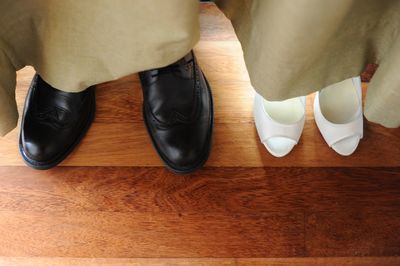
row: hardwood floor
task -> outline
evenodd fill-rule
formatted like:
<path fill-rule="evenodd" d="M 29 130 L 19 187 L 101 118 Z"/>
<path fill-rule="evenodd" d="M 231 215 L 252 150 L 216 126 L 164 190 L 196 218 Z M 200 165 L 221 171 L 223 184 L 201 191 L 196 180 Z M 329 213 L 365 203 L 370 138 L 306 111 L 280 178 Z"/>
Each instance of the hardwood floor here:
<path fill-rule="evenodd" d="M 47 171 L 35 171 L 25 166 L 18 153 L 18 128 L 0 141 L 0 265 L 267 265 L 400 265 L 400 143 L 400 129 L 387 129 L 365 121 L 365 136 L 355 154 L 350 157 L 341 157 L 328 148 L 319 133 L 312 116 L 312 96 L 308 97 L 306 126 L 300 143 L 289 156 L 279 159 L 270 156 L 257 138 L 252 116 L 252 103 L 253 93 L 242 57 L 241 48 L 229 23 L 213 4 L 203 4 L 201 11 L 202 39 L 195 49 L 199 61 L 213 88 L 216 121 L 213 152 L 205 168 L 191 175 L 176 176 L 165 170 L 151 145 L 144 128 L 141 111 L 141 88 L 136 74 L 111 82 L 99 85 L 97 89 L 97 117 L 86 138 L 61 166 Z M 34 71 L 28 67 L 18 72 L 17 99 L 20 109 Z M 363 76 L 367 79 L 374 70 L 372 66 Z"/>

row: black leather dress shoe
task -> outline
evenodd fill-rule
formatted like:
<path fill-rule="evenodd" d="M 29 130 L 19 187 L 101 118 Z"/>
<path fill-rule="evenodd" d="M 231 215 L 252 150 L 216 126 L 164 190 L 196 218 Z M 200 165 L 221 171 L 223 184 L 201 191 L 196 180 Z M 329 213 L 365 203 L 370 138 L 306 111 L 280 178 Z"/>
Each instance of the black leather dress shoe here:
<path fill-rule="evenodd" d="M 79 93 L 69 93 L 60 91 L 52 87 L 43 80 L 39 75 L 35 75 L 26 98 L 22 120 L 19 144 L 19 148 L 24 161 L 33 168 L 42 170 L 51 168 L 55 166 L 65 159 L 83 137 L 89 128 L 94 118 L 95 112 L 95 88 L 91 87 L 84 91 Z"/>
<path fill-rule="evenodd" d="M 191 52 L 176 63 L 163 68 L 146 71 L 140 73 L 140 78 L 142 83 L 144 99 L 143 110 L 144 120 L 153 143 L 158 153 L 169 169 L 176 173 L 189 173 L 203 166 L 208 158 L 211 147 L 212 132 L 213 124 L 213 107 L 211 91 L 208 83 L 198 65 L 193 52 Z"/>

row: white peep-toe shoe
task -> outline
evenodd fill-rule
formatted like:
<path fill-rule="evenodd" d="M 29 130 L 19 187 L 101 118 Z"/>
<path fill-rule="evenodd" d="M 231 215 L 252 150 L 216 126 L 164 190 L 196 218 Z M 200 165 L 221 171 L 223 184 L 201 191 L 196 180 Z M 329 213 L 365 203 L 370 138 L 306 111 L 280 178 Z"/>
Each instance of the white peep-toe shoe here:
<path fill-rule="evenodd" d="M 316 123 L 323 137 L 328 145 L 339 154 L 345 156 L 351 155 L 356 149 L 363 136 L 363 121 L 362 100 L 361 77 L 354 77 L 327 87 L 316 93 L 314 101 L 314 114 Z"/>
<path fill-rule="evenodd" d="M 303 131 L 305 120 L 305 109 L 306 97 L 304 96 L 290 99 L 283 101 L 268 101 L 258 94 L 256 94 L 254 104 L 254 114 L 257 131 L 261 141 L 269 152 L 276 157 L 282 157 L 288 154 L 298 142 Z"/>

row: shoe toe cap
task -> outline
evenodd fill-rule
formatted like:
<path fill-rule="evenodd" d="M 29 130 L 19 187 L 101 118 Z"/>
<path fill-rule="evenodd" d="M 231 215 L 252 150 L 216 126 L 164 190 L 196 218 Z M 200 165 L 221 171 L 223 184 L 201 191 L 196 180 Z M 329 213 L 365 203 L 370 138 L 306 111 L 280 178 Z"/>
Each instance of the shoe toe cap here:
<path fill-rule="evenodd" d="M 357 148 L 360 141 L 360 140 L 359 136 L 352 136 L 339 141 L 332 145 L 332 149 L 336 151 L 339 154 L 343 156 L 348 156 L 352 154 L 356 149 Z"/>
<path fill-rule="evenodd" d="M 296 142 L 295 141 L 288 138 L 280 137 L 274 137 L 265 141 L 264 144 L 267 149 L 273 156 L 278 157 L 282 157 L 288 154 L 293 148 L 296 144 Z"/>
<path fill-rule="evenodd" d="M 169 163 L 167 164 L 176 171 L 179 172 L 189 172 L 200 166 L 203 161 L 205 161 L 206 156 L 205 149 L 202 149 L 197 143 L 193 143 L 191 146 L 188 142 L 187 145 L 170 145 L 164 150 L 163 155 Z"/>
<path fill-rule="evenodd" d="M 23 151 L 24 153 L 30 160 L 41 163 L 43 162 L 47 162 L 53 159 L 57 155 L 55 151 L 49 143 L 43 144 L 45 143 L 35 142 L 24 142 L 23 145 Z"/>

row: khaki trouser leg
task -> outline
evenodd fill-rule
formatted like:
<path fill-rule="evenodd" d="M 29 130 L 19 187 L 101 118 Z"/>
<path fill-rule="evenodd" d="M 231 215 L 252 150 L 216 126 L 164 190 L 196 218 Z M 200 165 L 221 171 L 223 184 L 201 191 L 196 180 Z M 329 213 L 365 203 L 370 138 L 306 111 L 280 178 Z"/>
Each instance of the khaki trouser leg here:
<path fill-rule="evenodd" d="M 0 49 L 0 69 L 1 73 L 0 84 L 0 136 L 3 136 L 17 126 L 18 114 L 15 98 L 16 74 L 15 69 L 11 63 L 8 57 Z"/>
<path fill-rule="evenodd" d="M 373 0 L 295 0 L 216 0 L 217 4 L 231 20 L 242 46 L 246 63 L 252 84 L 259 94 L 270 100 L 282 100 L 311 93 L 348 78 L 360 75 L 368 63 L 377 63 L 381 66 L 370 84 L 365 107 L 366 118 L 388 127 L 400 127 L 400 83 L 397 71 L 400 60 L 400 1 L 394 0 L 377 1 Z"/>
<path fill-rule="evenodd" d="M 27 65 L 32 65 L 45 81 L 55 88 L 69 92 L 79 92 L 95 84 L 116 79 L 127 75 L 148 69 L 166 66 L 180 59 L 192 49 L 199 39 L 199 0 L 137 0 L 133 1 L 121 0 L 94 0 L 88 1 L 66 0 L 1 0 L 0 5 L 0 51 L 6 54 L 0 54 L 0 133 L 3 135 L 15 127 L 17 116 L 14 97 L 15 79 L 15 71 Z"/>
<path fill-rule="evenodd" d="M 393 128 L 400 127 L 400 75 L 399 71 L 400 61 L 400 35 L 399 40 L 393 43 L 392 47 L 385 56 L 389 59 L 383 59 L 372 79 L 368 87 L 368 92 L 365 101 L 365 117 L 370 121 L 381 124 L 386 127 Z"/>

